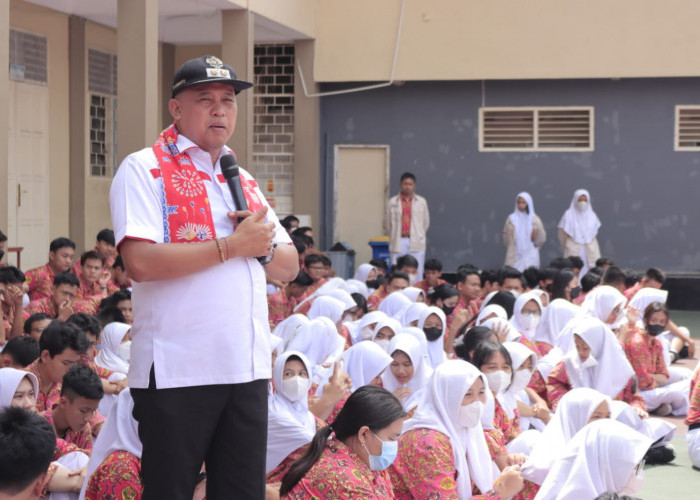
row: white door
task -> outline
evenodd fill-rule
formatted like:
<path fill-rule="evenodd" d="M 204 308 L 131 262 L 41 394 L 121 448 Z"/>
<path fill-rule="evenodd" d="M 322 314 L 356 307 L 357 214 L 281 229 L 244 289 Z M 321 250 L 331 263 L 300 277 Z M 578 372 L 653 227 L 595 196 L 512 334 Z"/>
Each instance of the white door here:
<path fill-rule="evenodd" d="M 371 237 L 383 236 L 383 220 L 387 197 L 390 151 L 388 145 L 335 145 L 335 178 L 334 243 L 340 241 L 349 243 L 356 250 L 355 266 L 372 259 L 372 252 L 368 243 Z"/>
<path fill-rule="evenodd" d="M 44 85 L 20 82 L 10 80 L 9 87 L 10 118 L 9 129 L 8 200 L 9 208 L 8 247 L 24 247 L 21 256 L 21 267 L 25 270 L 41 265 L 46 261 L 49 243 L 49 120 L 48 87 Z M 15 265 L 14 255 L 8 255 L 7 262 Z"/>

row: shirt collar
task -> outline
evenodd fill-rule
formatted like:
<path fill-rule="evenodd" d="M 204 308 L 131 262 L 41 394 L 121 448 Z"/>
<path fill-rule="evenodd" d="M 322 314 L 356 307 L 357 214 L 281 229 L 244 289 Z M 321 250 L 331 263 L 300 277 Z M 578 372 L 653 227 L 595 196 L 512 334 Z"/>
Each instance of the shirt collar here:
<path fill-rule="evenodd" d="M 194 148 L 201 150 L 199 146 L 183 134 L 179 132 L 176 144 L 178 150 L 182 153 Z M 227 154 L 231 151 L 224 145 L 220 150 L 219 155 L 219 159 L 223 155 Z"/>

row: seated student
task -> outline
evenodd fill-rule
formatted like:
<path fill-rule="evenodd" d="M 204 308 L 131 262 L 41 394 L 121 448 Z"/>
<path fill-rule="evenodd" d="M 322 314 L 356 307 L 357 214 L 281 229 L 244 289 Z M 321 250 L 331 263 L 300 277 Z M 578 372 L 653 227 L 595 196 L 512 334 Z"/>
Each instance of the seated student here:
<path fill-rule="evenodd" d="M 602 275 L 599 268 L 593 267 L 580 279 L 581 288 L 581 292 L 577 298 L 573 299 L 573 304 L 579 305 L 583 303 L 588 295 L 590 293 L 597 287 L 601 285 Z"/>
<path fill-rule="evenodd" d="M 24 369 L 37 359 L 40 353 L 39 344 L 34 338 L 26 336 L 21 336 L 11 340 L 5 345 L 0 353 L 0 368 L 5 367 L 9 367 L 19 369 Z"/>
<path fill-rule="evenodd" d="M 664 359 L 662 345 L 656 337 L 665 330 L 669 317 L 669 311 L 666 305 L 659 302 L 653 302 L 644 310 L 643 317 L 644 330 L 637 328 L 628 336 L 623 346 L 625 353 L 637 376 L 639 393 L 644 399 L 649 410 L 659 416 L 676 415 L 685 415 L 688 409 L 689 385 L 687 380 L 683 380 L 673 383 L 669 383 L 669 372 Z"/>
<path fill-rule="evenodd" d="M 48 314 L 42 313 L 36 313 L 27 318 L 24 323 L 24 331 L 25 335 L 32 337 L 38 342 L 43 331 L 51 323 L 52 319 Z"/>
<path fill-rule="evenodd" d="M 428 296 L 428 303 L 433 306 L 440 308 L 444 312 L 446 316 L 450 316 L 458 304 L 460 299 L 460 294 L 458 290 L 448 283 L 444 283 L 434 288 L 432 292 Z"/>
<path fill-rule="evenodd" d="M 71 271 L 76 246 L 74 242 L 67 238 L 61 237 L 53 240 L 50 244 L 48 258 L 48 262 L 44 265 L 30 270 L 25 273 L 29 297 L 32 302 L 51 297 L 52 293 L 55 277 L 62 273 Z"/>
<path fill-rule="evenodd" d="M 521 335 L 518 341 L 529 348 L 540 356 L 544 356 L 551 350 L 553 346 L 545 343 L 535 344 L 534 340 L 537 328 L 541 318 L 543 307 L 539 297 L 535 292 L 528 292 L 520 295 L 515 301 L 511 323 Z"/>
<path fill-rule="evenodd" d="M 506 311 L 507 319 L 512 318 L 513 314 L 516 297 L 512 292 L 506 291 L 497 291 L 489 298 L 484 300 L 484 303 L 483 307 L 490 305 L 499 305 Z"/>
<path fill-rule="evenodd" d="M 420 316 L 430 306 L 423 302 L 416 302 L 412 304 L 403 312 L 402 316 L 401 323 L 404 328 L 411 327 L 417 327 Z"/>
<path fill-rule="evenodd" d="M 394 336 L 402 329 L 402 324 L 397 320 L 388 316 L 377 323 L 377 324 L 373 330 L 373 334 L 370 340 L 379 345 L 388 355 L 390 343 Z"/>
<path fill-rule="evenodd" d="M 595 261 L 595 266 L 604 270 L 605 270 L 609 267 L 617 265 L 616 264 L 614 260 L 610 258 L 606 257 L 601 257 Z"/>
<path fill-rule="evenodd" d="M 123 290 L 131 290 L 132 286 L 132 283 L 129 277 L 122 259 L 121 256 L 117 256 L 112 267 L 112 282 L 118 289 Z"/>
<path fill-rule="evenodd" d="M 366 284 L 370 288 L 378 288 L 369 286 L 368 282 L 377 278 L 377 272 L 375 267 L 368 263 L 363 263 L 358 266 L 355 272 L 353 279 L 361 282 Z"/>
<path fill-rule="evenodd" d="M 301 352 L 287 351 L 276 357 L 273 368 L 273 379 L 275 390 L 270 396 L 268 414 L 268 437 L 266 465 L 267 483 L 276 483 L 281 481 L 291 465 L 303 456 L 316 432 L 326 424 L 312 413 L 309 409 L 308 395 L 311 385 L 311 366 L 307 358 Z"/>
<path fill-rule="evenodd" d="M 398 291 L 409 286 L 409 276 L 405 273 L 393 270 L 385 276 L 384 283 L 368 297 L 367 302 L 368 310 L 373 311 L 378 309 L 381 302 L 393 292 Z"/>
<path fill-rule="evenodd" d="M 376 269 L 377 277 L 382 276 L 386 276 L 389 270 L 387 262 L 383 259 L 377 258 L 372 258 L 369 263 Z"/>
<path fill-rule="evenodd" d="M 7 408 L 0 411 L 0 497 L 11 499 L 39 499 L 43 492 L 47 474 L 54 453 L 55 443 L 55 434 L 50 425 L 40 417 L 20 408 Z"/>
<path fill-rule="evenodd" d="M 101 300 L 99 304 L 99 308 L 96 314 L 101 310 L 111 307 L 119 309 L 124 316 L 124 322 L 130 325 L 133 324 L 133 315 L 132 296 L 130 290 L 118 290 L 108 297 Z"/>
<path fill-rule="evenodd" d="M 447 320 L 443 310 L 431 305 L 425 310 L 420 315 L 417 327 L 424 332 L 427 341 L 428 361 L 431 367 L 435 368 L 447 359 L 446 352 L 449 343 L 450 352 L 454 352 L 453 341 L 446 340 L 447 324 Z"/>
<path fill-rule="evenodd" d="M 399 320 L 401 320 L 406 310 L 414 303 L 403 291 L 412 288 L 408 287 L 391 293 L 379 304 L 378 310 L 385 313 L 390 317 Z"/>
<path fill-rule="evenodd" d="M 539 285 L 539 280 L 540 272 L 538 268 L 534 266 L 531 266 L 522 271 L 522 276 L 526 286 L 525 291 L 535 290 Z"/>
<path fill-rule="evenodd" d="M 629 269 L 624 273 L 626 274 L 625 283 L 626 290 L 624 291 L 625 296 L 629 298 L 628 293 L 632 289 L 639 283 L 642 277 L 634 271 Z"/>
<path fill-rule="evenodd" d="M 23 300 L 23 286 L 25 279 L 25 275 L 17 267 L 11 266 L 4 266 L 0 268 L 0 343 L 3 344 L 8 340 L 21 336 L 23 333 L 25 316 Z"/>
<path fill-rule="evenodd" d="M 104 270 L 105 262 L 104 257 L 96 251 L 92 250 L 82 254 L 77 269 L 76 274 L 80 282 L 80 288 L 76 299 L 78 304 L 84 308 L 84 312 L 88 312 L 94 314 L 97 310 L 100 301 L 118 290 L 111 282 L 111 275 L 108 270 Z"/>
<path fill-rule="evenodd" d="M 625 280 L 626 276 L 623 270 L 616 266 L 612 265 L 605 269 L 603 273 L 602 273 L 601 284 L 610 286 L 616 289 L 622 293 L 624 293 L 626 289 L 625 284 Z"/>
<path fill-rule="evenodd" d="M 547 292 L 549 296 L 549 301 L 551 301 L 552 287 L 553 282 L 556 274 L 558 270 L 550 266 L 542 268 L 538 270 L 538 288 Z"/>
<path fill-rule="evenodd" d="M 280 223 L 284 229 L 290 234 L 299 227 L 299 220 L 296 216 L 292 215 L 288 215 L 281 220 Z"/>
<path fill-rule="evenodd" d="M 552 300 L 560 298 L 571 302 L 579 296 L 581 292 L 581 288 L 577 277 L 571 269 L 566 268 L 559 271 L 555 276 L 552 285 Z"/>
<path fill-rule="evenodd" d="M 493 269 L 489 270 L 482 270 L 480 273 L 481 297 L 484 298 L 493 292 L 500 290 L 500 285 L 498 281 L 498 271 Z"/>
<path fill-rule="evenodd" d="M 505 266 L 499 276 L 499 290 L 514 292 L 516 298 L 524 292 L 522 272 L 510 266 Z"/>
<path fill-rule="evenodd" d="M 606 492 L 613 492 L 625 495 L 633 495 L 642 487 L 644 477 L 642 473 L 643 459 L 652 443 L 651 439 L 617 421 L 610 419 L 601 419 L 588 424 L 570 440 L 545 479 L 536 498 L 540 500 L 593 499 Z"/>
<path fill-rule="evenodd" d="M 44 313 L 52 318 L 61 321 L 66 321 L 74 312 L 74 303 L 80 288 L 80 284 L 77 277 L 70 273 L 66 272 L 57 275 L 54 279 L 51 296 L 32 302 L 25 308 L 24 313 L 26 317 L 30 316 L 37 313 Z"/>
<path fill-rule="evenodd" d="M 39 383 L 39 390 L 36 403 L 37 411 L 42 412 L 52 407 L 60 399 L 61 385 L 62 379 L 70 367 L 78 363 L 82 354 L 88 350 L 89 343 L 83 331 L 75 325 L 54 320 L 43 332 L 39 343 L 40 351 L 40 357 L 26 368 L 36 376 Z"/>
<path fill-rule="evenodd" d="M 576 321 L 572 328 L 574 345 L 560 362 L 556 365 L 547 378 L 548 403 L 555 412 L 561 397 L 574 387 L 591 387 L 614 399 L 625 401 L 633 407 L 642 418 L 648 416 L 644 399 L 634 391 L 634 372 L 613 332 L 598 318 L 588 317 Z"/>
<path fill-rule="evenodd" d="M 574 435 L 590 422 L 611 417 L 612 400 L 607 396 L 593 389 L 587 388 L 578 388 L 570 391 L 562 398 L 557 411 L 537 439 L 529 455 L 528 459 L 522 468 L 523 477 L 537 484 L 542 484 L 553 464 L 558 458 Z"/>
<path fill-rule="evenodd" d="M 411 255 L 407 254 L 397 257 L 396 263 L 393 267 L 394 270 L 400 271 L 406 273 L 409 277 L 409 285 L 412 286 L 417 280 L 418 275 L 417 274 L 419 263 L 417 259 Z"/>
<path fill-rule="evenodd" d="M 661 289 L 666 279 L 665 273 L 660 268 L 648 268 L 645 272 L 642 278 L 633 286 L 627 288 L 624 294 L 630 301 L 638 291 L 643 288 L 652 288 Z"/>
<path fill-rule="evenodd" d="M 413 303 L 420 302 L 425 303 L 426 299 L 425 293 L 422 289 L 410 286 L 399 291 Z"/>
<path fill-rule="evenodd" d="M 399 333 L 390 341 L 389 352 L 392 358 L 389 370 L 385 370 L 382 376 L 382 386 L 394 394 L 401 402 L 410 417 L 417 407 L 422 396 L 428 379 L 432 372 L 432 368 L 427 364 L 421 343 L 409 333 Z"/>
<path fill-rule="evenodd" d="M 465 325 L 462 329 L 466 331 L 458 336 L 458 341 L 455 345 L 455 352 L 458 358 L 468 362 L 472 363 L 473 358 L 476 347 L 483 342 L 499 343 L 496 333 L 489 328 L 482 326 L 477 326 L 470 328 Z"/>
<path fill-rule="evenodd" d="M 569 256 L 568 258 L 572 264 L 571 268 L 574 273 L 577 277 L 581 277 L 581 272 L 584 267 L 584 263 L 582 258 L 578 256 Z M 590 268 L 590 265 L 587 267 Z"/>
<path fill-rule="evenodd" d="M 119 394 L 118 398 L 99 435 L 95 441 L 87 470 L 87 478 L 81 491 L 81 498 L 88 500 L 119 499 L 140 500 L 143 492 L 143 485 L 141 475 L 141 463 L 142 445 L 138 435 L 138 424 L 133 415 L 133 400 L 128 389 Z"/>
<path fill-rule="evenodd" d="M 447 498 L 452 499 L 503 499 L 512 497 L 522 489 L 523 483 L 517 467 L 506 468 L 498 479 L 495 474 L 479 419 L 485 400 L 485 378 L 476 368 L 461 360 L 449 360 L 438 367 L 429 379 L 424 398 L 414 417 L 405 424 L 404 432 L 399 442 L 398 456 L 389 469 L 394 488 L 394 498 L 401 499 Z"/>
<path fill-rule="evenodd" d="M 513 373 L 512 381 L 506 390 L 501 392 L 501 397 L 499 401 L 510 420 L 514 418 L 514 412 L 517 408 L 520 417 L 521 429 L 525 431 L 534 428 L 541 431 L 550 420 L 551 416 L 547 402 L 536 393 L 530 386 L 535 373 L 540 374 L 536 368 L 538 355 L 520 342 L 505 342 L 501 344 L 507 349 L 511 357 Z"/>
<path fill-rule="evenodd" d="M 695 468 L 700 468 L 700 364 L 693 373 L 689 398 L 689 407 L 688 414 L 684 422 L 688 427 L 688 431 L 686 435 L 686 443 L 691 462 Z"/>
<path fill-rule="evenodd" d="M 391 393 L 380 387 L 364 386 L 355 391 L 348 399 L 332 425 L 324 427 L 316 433 L 306 454 L 292 466 L 283 479 L 280 490 L 280 496 L 287 499 L 326 498 L 357 498 L 381 500 L 392 497 L 392 485 L 386 470 L 396 457 L 397 444 L 406 414 L 401 404 Z"/>
<path fill-rule="evenodd" d="M 305 257 L 303 268 L 312 281 L 311 285 L 307 286 L 305 291 L 301 296 L 296 299 L 298 304 L 300 304 L 308 297 L 318 290 L 318 289 L 329 280 L 325 277 L 326 272 L 323 257 L 317 253 L 311 253 Z M 302 314 L 306 314 L 311 306 L 311 302 L 306 302 L 294 311 Z"/>
<path fill-rule="evenodd" d="M 426 296 L 430 295 L 436 287 L 447 282 L 441 278 L 442 272 L 442 263 L 436 259 L 429 259 L 424 266 L 424 276 L 422 280 L 415 283 L 411 286 L 422 289 Z"/>
<path fill-rule="evenodd" d="M 350 329 L 351 338 L 353 345 L 363 341 L 369 340 L 371 341 L 374 337 L 374 331 L 378 323 L 389 317 L 386 314 L 380 311 L 370 311 L 361 318 L 354 329 Z"/>
<path fill-rule="evenodd" d="M 129 333 L 132 326 L 125 323 L 113 322 L 105 326 L 101 334 L 101 339 L 100 350 L 94 358 L 94 364 L 111 372 L 116 372 L 124 374 L 128 374 L 130 353 L 131 339 Z"/>
<path fill-rule="evenodd" d="M 74 444 L 83 450 L 90 452 L 93 446 L 93 434 L 90 420 L 95 415 L 100 401 L 104 394 L 101 381 L 94 371 L 84 365 L 75 365 L 69 369 L 63 378 L 59 401 L 41 414 L 54 425 L 57 436 L 69 443 Z"/>
<path fill-rule="evenodd" d="M 307 288 L 313 284 L 312 280 L 305 271 L 300 270 L 296 278 L 290 282 L 282 289 L 268 296 L 269 322 L 271 330 L 285 319 L 293 314 L 294 307 L 297 303 L 296 300 L 303 296 Z"/>
<path fill-rule="evenodd" d="M 612 401 L 611 405 L 611 418 L 612 418 L 645 435 L 651 438 L 653 443 L 645 458 L 645 462 L 650 465 L 658 465 L 668 463 L 675 459 L 675 448 L 670 444 L 677 428 L 677 426 L 661 418 L 650 418 L 642 419 L 631 406 L 624 402 L 620 401 Z"/>
<path fill-rule="evenodd" d="M 456 333 L 463 325 L 469 323 L 478 315 L 482 301 L 481 294 L 481 282 L 477 268 L 469 266 L 461 266 L 458 270 L 456 276 L 456 287 L 460 294 L 460 300 L 457 306 L 450 315 L 446 317 L 447 327 L 447 334 L 445 340 L 445 348 L 449 354 L 453 350 L 453 344 Z"/>

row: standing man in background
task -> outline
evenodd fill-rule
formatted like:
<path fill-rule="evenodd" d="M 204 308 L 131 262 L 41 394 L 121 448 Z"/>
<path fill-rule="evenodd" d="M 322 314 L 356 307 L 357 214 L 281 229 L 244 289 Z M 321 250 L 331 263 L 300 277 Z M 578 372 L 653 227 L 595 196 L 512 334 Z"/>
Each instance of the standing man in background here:
<path fill-rule="evenodd" d="M 401 190 L 399 194 L 389 199 L 386 209 L 384 225 L 390 240 L 389 250 L 392 264 L 396 264 L 397 257 L 408 254 L 418 259 L 417 280 L 423 279 L 427 233 L 430 222 L 429 211 L 426 199 L 414 193 L 416 183 L 415 176 L 411 173 L 405 172 L 400 179 L 400 186 Z"/>

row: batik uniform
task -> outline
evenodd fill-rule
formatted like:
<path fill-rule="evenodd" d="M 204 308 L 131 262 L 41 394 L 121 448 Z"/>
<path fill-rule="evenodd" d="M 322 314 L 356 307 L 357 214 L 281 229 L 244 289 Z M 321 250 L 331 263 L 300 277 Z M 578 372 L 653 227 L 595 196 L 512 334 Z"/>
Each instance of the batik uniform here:
<path fill-rule="evenodd" d="M 346 401 L 350 397 L 351 393 L 346 393 L 343 397 L 334 407 L 331 411 L 326 420 L 331 425 L 335 420 L 342 409 Z"/>
<path fill-rule="evenodd" d="M 350 332 L 347 327 L 343 324 L 338 331 L 338 334 L 344 338 L 345 340 L 345 345 L 344 349 L 346 350 L 350 348 L 352 345 L 352 339 L 350 333 Z"/>
<path fill-rule="evenodd" d="M 331 438 L 326 445 L 319 459 L 293 489 L 282 498 L 299 500 L 318 499 L 360 498 L 371 500 L 383 500 L 392 497 L 392 486 L 387 471 L 373 471 L 348 447 L 340 441 Z"/>
<path fill-rule="evenodd" d="M 520 420 L 518 410 L 514 409 L 514 416 L 512 419 L 508 417 L 497 398 L 495 401 L 494 416 L 494 426 L 502 431 L 506 444 L 509 443 L 518 436 L 521 432 Z"/>
<path fill-rule="evenodd" d="M 657 388 L 658 384 L 651 375 L 658 374 L 669 376 L 669 372 L 664 359 L 663 348 L 659 340 L 639 330 L 635 330 L 628 337 L 623 347 L 628 360 L 632 366 L 638 379 L 638 390 L 649 390 Z"/>
<path fill-rule="evenodd" d="M 96 281 L 91 284 L 86 283 L 83 278 L 82 274 L 78 274 L 78 278 L 80 282 L 80 286 L 76 297 L 76 301 L 85 300 L 97 296 L 102 298 L 102 291 L 100 285 L 98 281 Z"/>
<path fill-rule="evenodd" d="M 44 483 L 41 495 L 41 498 L 47 498 L 50 494 L 48 487 L 49 483 L 58 469 L 58 465 L 54 462 L 50 463 L 50 464 L 46 474 L 44 478 Z"/>
<path fill-rule="evenodd" d="M 6 304 L 3 302 L 0 307 L 2 307 L 3 322 L 6 334 L 11 331 L 15 316 L 15 308 Z"/>
<path fill-rule="evenodd" d="M 629 300 L 631 300 L 641 288 L 641 284 L 639 282 L 634 285 L 634 286 L 629 288 L 623 292 L 624 296 Z"/>
<path fill-rule="evenodd" d="M 377 310 L 382 301 L 389 295 L 389 293 L 384 286 L 381 286 L 376 290 L 368 297 L 367 302 L 368 311 L 373 311 Z"/>
<path fill-rule="evenodd" d="M 478 316 L 479 312 L 479 305 L 481 301 L 480 299 L 475 299 L 471 301 L 467 304 L 461 296 L 460 301 L 451 314 L 447 316 L 446 320 L 447 326 L 446 331 L 449 331 L 454 320 L 457 315 L 461 310 L 465 309 L 469 309 L 469 310 L 473 320 Z M 445 335 L 445 341 L 447 341 L 447 335 Z"/>
<path fill-rule="evenodd" d="M 401 500 L 420 499 L 458 499 L 457 473 L 455 466 L 453 452 L 449 437 L 438 431 L 431 429 L 420 428 L 410 430 L 403 435 L 399 441 L 399 450 L 397 458 L 388 470 L 394 490 L 394 498 Z M 484 495 L 480 494 L 473 483 L 471 484 L 473 495 L 469 498 L 484 500 L 500 500 L 500 496 L 493 490 Z"/>
<path fill-rule="evenodd" d="M 429 287 L 429 286 L 426 280 L 422 280 L 412 285 L 411 286 L 422 289 L 426 295 L 427 296 L 431 291 L 431 289 L 435 289 L 433 287 Z M 438 283 L 437 287 L 448 282 L 440 278 L 438 279 Z"/>
<path fill-rule="evenodd" d="M 44 265 L 25 272 L 25 282 L 28 286 L 28 296 L 32 302 L 47 298 L 51 296 L 53 283 L 55 276 L 48 263 Z"/>
<path fill-rule="evenodd" d="M 89 297 L 81 300 L 76 300 L 73 305 L 73 309 L 75 313 L 84 313 L 92 315 L 96 315 L 99 309 L 99 306 L 103 298 L 101 295 Z"/>
<path fill-rule="evenodd" d="M 291 467 L 294 463 L 302 458 L 310 446 L 310 443 L 300 447 L 291 453 L 275 468 L 266 475 L 266 483 L 270 484 L 273 483 L 280 483 Z M 326 423 L 322 420 L 314 416 L 317 431 L 326 426 Z"/>
<path fill-rule="evenodd" d="M 57 437 L 56 442 L 56 448 L 54 456 L 52 461 L 55 461 L 64 456 L 70 453 L 75 452 L 82 452 L 88 455 L 91 453 L 87 452 L 76 445 L 77 444 L 67 442 L 67 441 L 61 438 Z"/>
<path fill-rule="evenodd" d="M 540 357 L 544 357 L 545 356 L 553 349 L 552 345 L 546 342 L 542 341 L 535 341 L 534 343 L 536 347 L 535 351 L 534 352 L 538 353 Z"/>
<path fill-rule="evenodd" d="M 688 426 L 696 423 L 700 423 L 700 370 L 696 370 L 693 375 L 690 385 L 689 407 L 687 416 L 684 422 Z"/>
<path fill-rule="evenodd" d="M 518 340 L 518 342 L 524 345 L 536 353 L 540 353 L 540 352 L 537 346 L 534 342 L 529 339 L 528 339 L 523 333 Z"/>
<path fill-rule="evenodd" d="M 115 451 L 109 455 L 88 479 L 88 484 L 85 495 L 85 500 L 141 500 L 143 488 L 141 474 L 141 461 L 138 457 L 127 451 Z"/>
<path fill-rule="evenodd" d="M 53 407 L 60 400 L 61 383 L 55 383 L 50 387 L 49 391 L 46 395 L 40 390 L 36 395 L 36 408 L 39 413 L 44 412 Z M 39 371 L 38 366 L 40 359 L 37 359 L 26 368 L 26 371 L 33 373 L 37 377 L 39 386 L 41 389 L 42 385 L 42 378 Z"/>
<path fill-rule="evenodd" d="M 292 298 L 287 296 L 284 289 L 282 289 L 268 296 L 269 321 L 270 329 L 272 330 L 282 321 L 293 314 L 293 310 L 297 302 Z"/>
<path fill-rule="evenodd" d="M 89 422 L 78 431 L 68 428 L 65 432 L 65 436 L 59 436 L 67 442 L 74 444 L 87 454 L 91 453 L 93 446 L 93 440 L 92 429 Z M 54 407 L 43 412 L 41 415 L 49 421 L 55 427 L 53 416 Z"/>
<path fill-rule="evenodd" d="M 25 319 L 29 318 L 32 315 L 38 313 L 44 313 L 48 315 L 54 319 L 58 317 L 58 313 L 57 309 L 54 305 L 51 297 L 47 297 L 45 298 L 31 302 L 24 310 Z"/>
<path fill-rule="evenodd" d="M 320 280 L 307 287 L 304 293 L 300 297 L 296 299 L 296 304 L 303 302 L 307 298 L 314 293 L 324 284 L 328 281 L 327 278 L 321 278 Z M 301 314 L 307 315 L 310 309 L 313 300 L 309 300 L 300 306 L 295 312 Z"/>
<path fill-rule="evenodd" d="M 548 401 L 548 397 L 546 383 L 540 371 L 536 369 L 533 374 L 527 387 L 531 389 L 536 392 L 538 396 L 539 396 L 546 402 Z"/>
<path fill-rule="evenodd" d="M 552 410 L 555 411 L 559 401 L 572 387 L 570 380 L 567 373 L 564 361 L 560 361 L 553 369 L 548 376 L 546 385 L 548 397 L 548 402 Z M 623 401 L 634 407 L 646 411 L 646 405 L 644 400 L 640 395 L 633 392 L 633 379 L 630 379 L 622 391 L 613 399 Z"/>

